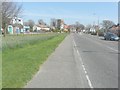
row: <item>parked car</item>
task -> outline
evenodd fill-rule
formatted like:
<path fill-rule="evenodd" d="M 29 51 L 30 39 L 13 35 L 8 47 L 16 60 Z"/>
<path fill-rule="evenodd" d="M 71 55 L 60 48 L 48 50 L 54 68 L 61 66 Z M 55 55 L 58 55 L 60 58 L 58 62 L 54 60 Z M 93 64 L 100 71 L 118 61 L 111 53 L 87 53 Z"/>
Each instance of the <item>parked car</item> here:
<path fill-rule="evenodd" d="M 119 37 L 115 34 L 110 32 L 106 32 L 108 33 L 105 33 L 104 38 L 105 40 L 109 40 L 118 41 L 119 39 Z"/>

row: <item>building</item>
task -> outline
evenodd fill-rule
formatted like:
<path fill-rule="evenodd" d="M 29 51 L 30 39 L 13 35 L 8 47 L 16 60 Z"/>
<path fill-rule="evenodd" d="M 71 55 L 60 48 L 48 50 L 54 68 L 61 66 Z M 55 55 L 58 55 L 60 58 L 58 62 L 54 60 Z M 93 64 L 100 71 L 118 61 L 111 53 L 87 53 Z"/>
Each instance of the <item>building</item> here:
<path fill-rule="evenodd" d="M 56 23 L 56 27 L 61 30 L 64 29 L 64 20 L 60 19 L 57 19 Z"/>
<path fill-rule="evenodd" d="M 19 18 L 15 17 L 11 20 L 11 24 L 19 24 L 23 25 L 23 21 L 22 18 Z"/>
<path fill-rule="evenodd" d="M 120 25 L 118 23 L 117 25 L 113 25 L 113 26 L 109 28 L 109 31 L 116 34 L 120 37 Z"/>
<path fill-rule="evenodd" d="M 30 26 L 24 26 L 23 28 L 25 29 L 21 30 L 22 33 L 26 32 L 30 32 Z"/>
<path fill-rule="evenodd" d="M 48 26 L 44 25 L 34 25 L 33 27 L 33 31 L 36 32 L 46 31 L 50 31 L 50 28 Z"/>
<path fill-rule="evenodd" d="M 13 18 L 12 18 L 9 25 L 8 26 L 8 33 L 11 34 L 20 34 L 22 29 L 23 32 L 23 22 L 22 18 L 19 18 L 15 17 Z"/>

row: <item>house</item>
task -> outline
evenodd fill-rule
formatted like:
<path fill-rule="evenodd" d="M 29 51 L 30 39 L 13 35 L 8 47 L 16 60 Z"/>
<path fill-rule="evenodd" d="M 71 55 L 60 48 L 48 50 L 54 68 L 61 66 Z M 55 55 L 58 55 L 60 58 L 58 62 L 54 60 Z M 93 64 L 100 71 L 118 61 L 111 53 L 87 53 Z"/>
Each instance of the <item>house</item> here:
<path fill-rule="evenodd" d="M 13 18 L 12 18 L 9 25 L 8 26 L 8 30 L 9 34 L 16 34 L 14 33 L 18 34 L 22 32 L 20 31 L 23 30 L 23 22 L 22 18 L 19 18 L 15 17 Z"/>
<path fill-rule="evenodd" d="M 21 30 L 22 33 L 26 32 L 30 32 L 30 26 L 23 26 L 23 30 Z"/>
<path fill-rule="evenodd" d="M 64 20 L 60 19 L 57 19 L 56 23 L 56 27 L 61 30 L 65 29 L 64 28 Z"/>
<path fill-rule="evenodd" d="M 13 26 L 12 25 L 8 25 L 8 32 L 9 34 L 13 34 L 14 32 Z"/>
<path fill-rule="evenodd" d="M 120 35 L 120 25 L 118 24 L 116 25 L 114 25 L 109 28 L 109 31 L 118 35 L 119 37 Z"/>
<path fill-rule="evenodd" d="M 50 31 L 50 28 L 48 26 L 44 25 L 34 25 L 33 27 L 33 31 L 35 32 L 46 31 L 44 32 L 49 31 Z"/>
<path fill-rule="evenodd" d="M 65 24 L 64 25 L 64 31 L 66 32 L 70 31 L 70 26 Z"/>
<path fill-rule="evenodd" d="M 11 20 L 11 24 L 19 24 L 23 25 L 23 20 L 24 19 L 15 17 Z"/>

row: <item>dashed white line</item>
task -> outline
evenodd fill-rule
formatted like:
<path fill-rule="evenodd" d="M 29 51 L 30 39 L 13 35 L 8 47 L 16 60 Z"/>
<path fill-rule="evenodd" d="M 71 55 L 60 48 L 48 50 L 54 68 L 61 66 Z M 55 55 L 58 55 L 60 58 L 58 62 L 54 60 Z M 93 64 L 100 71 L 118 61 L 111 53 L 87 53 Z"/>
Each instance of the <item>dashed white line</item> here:
<path fill-rule="evenodd" d="M 75 47 L 77 53 L 82 64 L 82 67 L 84 71 L 86 78 L 88 82 L 89 87 L 92 88 L 93 88 L 93 86 L 91 82 L 87 72 L 85 68 L 85 66 L 83 62 L 79 52 L 77 48 Z M 74 40 L 73 38 L 74 47 L 75 46 L 77 46 Z"/>
<path fill-rule="evenodd" d="M 90 87 L 90 88 L 94 88 L 93 87 L 88 75 L 86 75 L 87 81 L 88 79 L 88 83 Z"/>

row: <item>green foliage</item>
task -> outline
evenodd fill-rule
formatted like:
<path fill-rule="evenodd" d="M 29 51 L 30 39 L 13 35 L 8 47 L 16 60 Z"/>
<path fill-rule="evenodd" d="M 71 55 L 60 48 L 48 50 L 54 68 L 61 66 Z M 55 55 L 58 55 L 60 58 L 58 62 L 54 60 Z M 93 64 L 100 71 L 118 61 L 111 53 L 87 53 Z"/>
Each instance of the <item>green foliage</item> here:
<path fill-rule="evenodd" d="M 43 34 L 45 35 L 28 36 L 23 36 L 24 37 L 23 39 L 21 35 L 18 39 L 16 36 L 16 40 L 17 39 L 21 40 L 17 42 L 16 41 L 11 44 L 10 41 L 3 51 L 2 56 L 3 61 L 2 59 L 3 66 L 2 71 L 3 71 L 2 75 L 3 83 L 3 88 L 20 88 L 25 86 L 28 81 L 32 79 L 33 75 L 39 70 L 40 65 L 44 63 L 44 62 L 47 58 L 55 49 L 59 44 L 65 37 L 68 34 L 46 34 L 48 35 Z M 9 37 L 12 38 L 14 37 L 12 36 L 7 36 Z M 15 42 L 18 43 L 20 44 L 15 44 Z M 12 45 L 11 48 L 8 46 Z M 25 42 L 23 42 L 24 40 L 24 38 L 25 40 Z M 16 46 L 17 45 L 19 46 Z M 16 47 L 13 47 L 14 46 Z"/>
<path fill-rule="evenodd" d="M 51 31 L 56 32 L 61 32 L 61 30 L 57 28 L 57 29 Z"/>
<path fill-rule="evenodd" d="M 100 29 L 99 31 L 98 29 L 98 35 L 100 36 L 104 36 L 104 29 Z"/>

